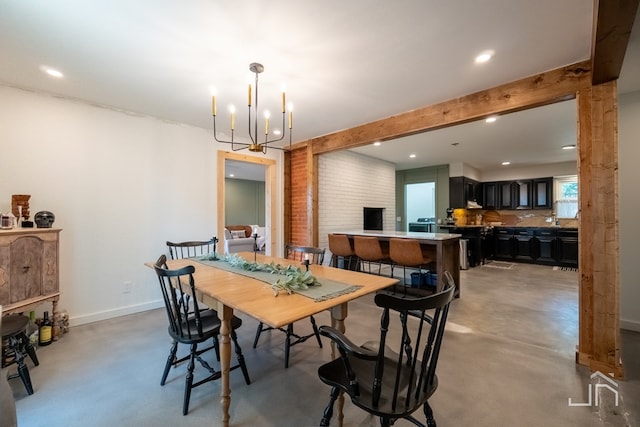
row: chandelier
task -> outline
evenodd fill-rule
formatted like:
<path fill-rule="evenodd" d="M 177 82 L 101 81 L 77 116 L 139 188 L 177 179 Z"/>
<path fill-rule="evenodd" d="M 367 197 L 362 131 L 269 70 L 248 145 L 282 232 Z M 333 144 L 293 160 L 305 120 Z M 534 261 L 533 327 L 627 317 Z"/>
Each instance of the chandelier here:
<path fill-rule="evenodd" d="M 247 149 L 252 152 L 259 152 L 266 154 L 268 148 L 283 150 L 286 148 L 277 147 L 269 144 L 277 143 L 285 138 L 285 118 L 286 114 L 285 103 L 285 91 L 282 92 L 282 129 L 279 138 L 274 138 L 275 132 L 270 135 L 269 121 L 270 115 L 267 110 L 264 115 L 264 139 L 260 143 L 258 131 L 258 75 L 264 71 L 263 65 L 258 63 L 250 63 L 249 70 L 255 74 L 255 86 L 254 97 L 252 101 L 252 87 L 250 83 L 248 86 L 248 131 L 251 142 L 238 142 L 234 140 L 235 126 L 235 108 L 230 106 L 230 112 L 231 136 L 230 140 L 225 140 L 217 136 L 216 119 L 217 114 L 216 103 L 216 95 L 212 96 L 212 108 L 214 139 L 221 143 L 231 144 L 232 151 L 236 151 Z M 292 108 L 290 105 L 288 115 L 289 143 L 289 150 L 291 147 L 292 123 Z M 254 116 L 252 122 L 252 107 L 253 105 Z"/>

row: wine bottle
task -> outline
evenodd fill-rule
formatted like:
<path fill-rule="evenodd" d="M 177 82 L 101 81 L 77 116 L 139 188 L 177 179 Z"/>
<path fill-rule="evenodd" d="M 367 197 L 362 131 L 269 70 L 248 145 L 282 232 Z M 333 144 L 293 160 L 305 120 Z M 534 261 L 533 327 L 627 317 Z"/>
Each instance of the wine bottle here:
<path fill-rule="evenodd" d="M 42 347 L 51 344 L 52 338 L 52 321 L 49 319 L 47 310 L 45 311 L 43 317 L 40 327 L 39 334 L 39 343 Z"/>
<path fill-rule="evenodd" d="M 36 348 L 39 342 L 39 328 L 37 324 L 36 326 L 35 319 L 35 312 L 30 310 L 29 318 L 29 322 L 27 326 L 27 336 L 32 347 Z"/>

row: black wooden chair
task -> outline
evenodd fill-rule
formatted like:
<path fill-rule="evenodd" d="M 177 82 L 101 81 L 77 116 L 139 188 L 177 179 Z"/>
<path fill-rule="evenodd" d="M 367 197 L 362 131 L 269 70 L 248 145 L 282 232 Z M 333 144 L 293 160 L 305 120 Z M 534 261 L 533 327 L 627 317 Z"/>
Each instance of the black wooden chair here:
<path fill-rule="evenodd" d="M 265 325 L 261 322 L 259 323 L 253 345 L 253 348 L 256 348 L 261 333 L 273 329 L 277 329 L 286 334 L 285 343 L 285 360 L 284 365 L 287 369 L 289 365 L 290 348 L 295 345 L 304 342 L 311 337 L 315 336 L 319 345 L 322 349 L 322 343 L 314 317 L 310 315 L 310 321 L 313 329 L 313 333 L 306 335 L 299 335 L 294 332 L 293 324 L 287 325 L 286 328 L 273 328 Z M 285 257 L 292 260 L 299 261 L 301 264 L 308 261 L 308 264 L 316 264 L 321 265 L 324 260 L 325 249 L 311 247 L 291 245 L 286 245 L 285 250 Z"/>
<path fill-rule="evenodd" d="M 167 240 L 166 245 L 168 246 L 171 259 L 177 259 L 194 257 L 216 252 L 218 238 L 214 236 L 213 238 L 207 241 L 196 241 L 180 242 L 174 243 Z"/>
<path fill-rule="evenodd" d="M 340 357 L 318 368 L 319 379 L 331 387 L 330 400 L 324 411 L 320 426 L 328 426 L 333 413 L 333 405 L 341 392 L 346 393 L 355 405 L 367 412 L 380 418 L 381 426 L 390 426 L 398 419 L 404 418 L 419 426 L 435 427 L 436 423 L 428 400 L 438 386 L 436 367 L 441 346 L 450 302 L 453 297 L 455 287 L 449 274 L 444 289 L 434 294 L 419 297 L 381 292 L 375 296 L 375 304 L 382 308 L 379 341 L 358 346 L 337 330 L 327 326 L 320 326 L 321 335 L 328 337 L 336 344 Z M 427 420 L 424 425 L 412 414 L 422 407 Z M 392 312 L 398 312 L 400 316 L 391 316 Z"/>
<path fill-rule="evenodd" d="M 204 241 L 166 242 L 171 259 L 178 259 L 189 258 L 206 255 L 211 253 L 215 253 L 219 239 L 214 236 L 210 240 Z M 211 349 L 215 350 L 217 360 L 220 361 L 218 336 L 213 336 L 213 345 L 198 350 L 199 355 Z M 210 315 L 217 316 L 217 312 L 207 307 L 200 308 L 201 315 Z M 185 360 L 190 356 L 186 356 L 179 358 L 176 357 L 174 351 L 174 358 L 172 363 L 173 367 Z M 161 384 L 164 385 L 165 380 L 169 370 L 169 366 L 165 370 Z M 183 297 L 188 305 L 189 303 L 190 295 L 186 293 Z M 234 318 L 233 322 L 238 325 L 239 319 Z M 174 342 L 177 350 L 177 342 Z"/>
<path fill-rule="evenodd" d="M 195 284 L 193 276 L 195 268 L 191 265 L 175 270 L 166 269 L 166 256 L 162 255 L 155 264 L 155 270 L 158 277 L 169 322 L 168 332 L 174 341 L 169 354 L 161 382 L 164 386 L 170 367 L 175 364 L 178 343 L 190 345 L 190 354 L 178 361 L 189 360 L 185 384 L 183 407 L 183 415 L 187 414 L 189 405 L 191 390 L 198 386 L 221 377 L 221 373 L 213 368 L 202 358 L 197 346 L 202 343 L 219 335 L 221 322 L 215 311 L 211 310 L 200 310 L 197 300 L 193 298 L 184 298 L 185 295 L 195 295 Z M 242 323 L 241 319 L 234 317 L 231 322 L 231 330 L 230 335 L 233 342 L 238 364 L 230 367 L 231 370 L 241 367 L 246 384 L 250 385 L 250 380 L 242 352 L 237 340 L 236 329 L 240 327 Z M 194 369 L 196 360 L 209 372 L 209 376 L 194 383 Z"/>

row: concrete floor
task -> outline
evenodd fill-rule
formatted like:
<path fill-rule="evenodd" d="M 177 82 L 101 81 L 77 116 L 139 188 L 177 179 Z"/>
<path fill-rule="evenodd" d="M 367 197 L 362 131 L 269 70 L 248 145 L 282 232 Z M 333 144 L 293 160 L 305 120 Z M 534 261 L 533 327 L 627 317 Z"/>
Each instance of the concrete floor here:
<path fill-rule="evenodd" d="M 568 406 L 568 402 L 587 403 L 591 371 L 574 363 L 578 331 L 577 272 L 553 271 L 550 267 L 516 264 L 509 269 L 490 265 L 461 272 L 461 298 L 453 301 L 438 368 L 440 385 L 431 402 L 439 426 L 640 426 L 640 333 L 623 331 L 622 337 L 626 379 L 615 383 L 620 399 L 617 407 L 611 391 L 603 390 L 599 406 Z M 74 328 L 58 342 L 38 350 L 41 366 L 30 368 L 36 394 L 28 397 L 18 379 L 10 382 L 16 402 L 19 426 L 62 426 L 219 425 L 218 383 L 209 383 L 193 391 L 189 415 L 180 415 L 184 380 L 184 366 L 173 369 L 164 388 L 158 385 L 169 347 L 165 315 L 161 309 L 147 312 Z M 328 398 L 329 388 L 317 379 L 316 368 L 330 357 L 329 345 L 321 349 L 311 340 L 292 349 L 289 369 L 283 369 L 283 335 L 277 331 L 264 335 L 257 349 L 251 347 L 257 324 L 255 320 L 241 315 L 245 322 L 239 335 L 252 380 L 252 385 L 246 386 L 239 371 L 231 372 L 232 395 L 231 420 L 234 426 L 317 426 Z M 350 303 L 346 333 L 358 343 L 378 334 L 379 313 L 369 296 Z M 345 402 L 345 426 L 376 426 L 378 421 Z M 296 328 L 304 332 L 311 329 L 308 321 L 296 323 Z M 329 324 L 328 312 L 316 316 L 320 324 Z M 400 420 L 396 426 L 412 425 Z"/>

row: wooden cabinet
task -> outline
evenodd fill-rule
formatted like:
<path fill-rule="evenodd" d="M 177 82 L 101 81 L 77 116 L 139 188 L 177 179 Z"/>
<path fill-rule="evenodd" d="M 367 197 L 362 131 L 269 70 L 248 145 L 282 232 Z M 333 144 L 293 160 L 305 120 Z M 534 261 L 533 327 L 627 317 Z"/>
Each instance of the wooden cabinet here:
<path fill-rule="evenodd" d="M 0 230 L 0 303 L 3 307 L 3 312 L 9 313 L 26 311 L 34 306 L 47 301 L 52 302 L 52 317 L 55 325 L 58 318 L 57 311 L 57 305 L 59 297 L 59 263 L 58 258 L 60 229 L 25 229 Z M 54 338 L 57 338 L 57 328 L 54 328 Z"/>

